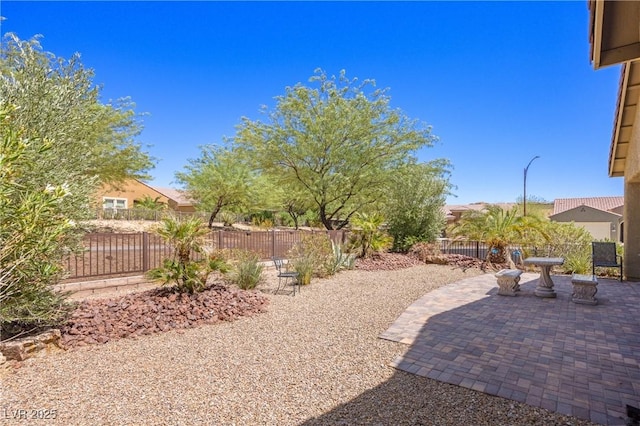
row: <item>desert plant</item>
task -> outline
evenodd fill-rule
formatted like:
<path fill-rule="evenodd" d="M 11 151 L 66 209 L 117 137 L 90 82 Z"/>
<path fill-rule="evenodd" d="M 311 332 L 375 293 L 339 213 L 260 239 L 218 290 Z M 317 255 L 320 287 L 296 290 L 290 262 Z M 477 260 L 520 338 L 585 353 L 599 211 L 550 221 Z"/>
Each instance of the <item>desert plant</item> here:
<path fill-rule="evenodd" d="M 242 289 L 246 290 L 255 288 L 259 284 L 262 279 L 262 274 L 264 266 L 261 264 L 258 255 L 252 252 L 245 251 L 235 253 L 237 257 L 234 263 L 233 272 L 231 276 L 231 281 Z"/>
<path fill-rule="evenodd" d="M 202 291 L 206 286 L 209 275 L 215 271 L 226 272 L 228 268 L 224 260 L 216 256 L 207 256 L 202 260 L 192 260 L 191 255 L 196 253 L 204 256 L 203 238 L 209 231 L 202 221 L 197 216 L 182 220 L 171 216 L 163 219 L 158 227 L 154 228 L 153 232 L 173 247 L 174 252 L 172 257 L 164 261 L 161 267 L 150 270 L 146 275 L 151 279 L 162 282 L 163 285 L 171 284 L 179 291 L 192 293 Z"/>
<path fill-rule="evenodd" d="M 527 244 L 534 239 L 548 241 L 549 237 L 545 230 L 544 221 L 536 216 L 528 216 L 524 217 L 519 215 L 516 207 L 510 210 L 505 210 L 496 205 L 487 205 L 483 211 L 471 210 L 463 214 L 460 220 L 451 230 L 451 234 L 458 239 L 463 238 L 484 241 L 488 244 L 487 260 L 491 263 L 505 263 L 507 259 L 507 248 L 510 243 L 520 243 Z"/>
<path fill-rule="evenodd" d="M 324 234 L 308 234 L 302 236 L 301 240 L 292 247 L 288 254 L 291 266 L 295 271 L 299 273 L 300 283 L 303 285 L 310 283 L 311 277 L 315 276 L 322 277 L 329 275 L 329 264 L 333 255 L 330 239 Z"/>
<path fill-rule="evenodd" d="M 219 220 L 223 221 L 223 226 L 227 227 L 231 226 L 235 223 L 236 219 L 236 214 L 228 211 L 224 211 L 219 214 Z"/>
<path fill-rule="evenodd" d="M 394 239 L 381 230 L 384 220 L 383 215 L 375 214 L 357 213 L 352 221 L 353 229 L 353 235 L 351 239 L 351 245 L 355 250 L 359 252 L 359 256 L 364 258 L 370 256 L 375 253 L 383 251 L 391 247 Z"/>
<path fill-rule="evenodd" d="M 77 241 L 73 223 L 62 214 L 60 208 L 71 194 L 64 185 L 39 188 L 19 184 L 25 170 L 33 166 L 25 154 L 33 141 L 25 139 L 11 129 L 7 123 L 11 118 L 10 111 L 0 107 L 0 215 L 2 222 L 0 229 L 0 339 L 59 324 L 64 321 L 72 306 L 66 301 L 66 295 L 55 292 L 52 286 L 63 277 L 62 257 L 74 247 Z M 48 150 L 50 145 L 45 145 L 41 150 Z"/>
<path fill-rule="evenodd" d="M 340 244 L 331 241 L 331 244 L 333 255 L 329 260 L 328 265 L 328 271 L 330 275 L 333 275 L 341 270 L 346 269 L 350 270 L 354 268 L 356 256 L 350 253 L 345 252 Z"/>

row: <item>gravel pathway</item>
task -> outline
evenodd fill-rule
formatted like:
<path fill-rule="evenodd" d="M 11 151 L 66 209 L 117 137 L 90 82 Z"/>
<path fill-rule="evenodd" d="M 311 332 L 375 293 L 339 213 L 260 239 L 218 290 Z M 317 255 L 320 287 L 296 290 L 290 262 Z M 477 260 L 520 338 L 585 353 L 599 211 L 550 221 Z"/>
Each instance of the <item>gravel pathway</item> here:
<path fill-rule="evenodd" d="M 270 295 L 271 301 L 266 313 L 229 323 L 222 323 L 78 348 L 25 361 L 21 367 L 0 377 L 0 424 L 24 424 L 28 421 L 10 419 L 20 409 L 29 417 L 41 410 L 55 410 L 57 424 L 72 425 L 313 425 L 358 424 L 509 425 L 532 424 L 546 425 L 591 424 L 522 404 L 394 370 L 389 364 L 408 349 L 406 345 L 380 339 L 379 335 L 415 300 L 433 289 L 481 273 L 475 270 L 462 271 L 448 266 L 424 265 L 396 271 L 346 271 L 328 279 L 316 280 L 294 297 L 287 295 Z M 275 287 L 275 271 L 267 269 L 268 280 L 260 286 L 267 290 Z"/>

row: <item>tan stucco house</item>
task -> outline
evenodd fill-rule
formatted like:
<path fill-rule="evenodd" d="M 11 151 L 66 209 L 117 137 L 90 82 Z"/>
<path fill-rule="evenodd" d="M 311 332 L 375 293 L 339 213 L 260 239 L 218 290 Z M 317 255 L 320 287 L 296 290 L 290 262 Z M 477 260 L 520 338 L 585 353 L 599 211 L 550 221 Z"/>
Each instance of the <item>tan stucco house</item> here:
<path fill-rule="evenodd" d="M 624 215 L 625 219 L 623 232 L 624 248 L 624 272 L 628 280 L 640 281 L 640 213 L 640 148 L 640 109 L 638 105 L 640 94 L 640 1 L 618 1 L 590 0 L 588 4 L 589 10 L 589 33 L 591 52 L 591 62 L 596 70 L 606 66 L 622 64 L 620 81 L 609 158 L 609 177 L 624 177 Z"/>
<path fill-rule="evenodd" d="M 582 227 L 588 231 L 595 240 L 607 239 L 618 242 L 622 242 L 623 238 L 621 234 L 621 229 L 623 229 L 623 215 L 624 197 L 620 196 L 613 197 L 571 198 L 554 199 L 553 211 L 549 217 L 550 220 L 558 222 L 572 222 L 577 226 Z"/>
<path fill-rule="evenodd" d="M 164 204 L 173 210 L 181 212 L 195 212 L 194 204 L 181 191 L 170 188 L 153 187 L 137 179 L 130 179 L 117 185 L 104 184 L 96 195 L 96 205 L 106 209 L 131 209 L 135 207 L 137 201 L 144 199 L 147 196 Z"/>

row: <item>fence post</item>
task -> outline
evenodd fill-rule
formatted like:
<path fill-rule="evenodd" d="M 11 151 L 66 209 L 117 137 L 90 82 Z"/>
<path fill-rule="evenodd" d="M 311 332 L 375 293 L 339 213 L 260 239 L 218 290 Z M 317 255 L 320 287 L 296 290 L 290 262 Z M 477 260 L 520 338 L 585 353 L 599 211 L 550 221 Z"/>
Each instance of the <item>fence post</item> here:
<path fill-rule="evenodd" d="M 143 232 L 142 235 L 142 266 L 143 272 L 147 272 L 149 269 L 149 265 L 150 261 L 149 256 L 150 249 L 149 244 L 149 235 L 147 232 Z"/>
<path fill-rule="evenodd" d="M 479 246 L 480 242 L 478 241 L 476 241 L 476 256 L 474 256 L 478 259 L 480 259 L 479 252 Z"/>
<path fill-rule="evenodd" d="M 271 257 L 274 258 L 276 257 L 275 248 L 276 250 L 275 235 L 275 229 L 272 229 L 272 244 Z"/>
<path fill-rule="evenodd" d="M 224 232 L 223 230 L 219 230 L 218 233 L 218 249 L 223 249 L 223 239 L 222 232 Z"/>

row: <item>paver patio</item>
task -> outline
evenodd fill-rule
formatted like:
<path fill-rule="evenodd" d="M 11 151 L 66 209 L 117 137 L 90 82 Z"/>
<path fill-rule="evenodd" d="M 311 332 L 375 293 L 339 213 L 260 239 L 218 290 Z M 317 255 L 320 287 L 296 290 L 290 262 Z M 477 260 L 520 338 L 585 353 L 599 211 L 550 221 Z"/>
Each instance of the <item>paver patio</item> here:
<path fill-rule="evenodd" d="M 520 280 L 521 290 L 516 297 L 499 296 L 494 274 L 487 274 L 460 281 L 426 294 L 411 305 L 380 337 L 410 345 L 406 353 L 391 364 L 398 369 L 437 380 L 607 425 L 626 425 L 626 404 L 640 408 L 640 283 L 619 282 L 613 279 L 599 279 L 596 306 L 571 303 L 572 288 L 570 276 L 553 276 L 557 298 L 539 298 L 533 294 L 539 274 L 525 273 Z"/>

